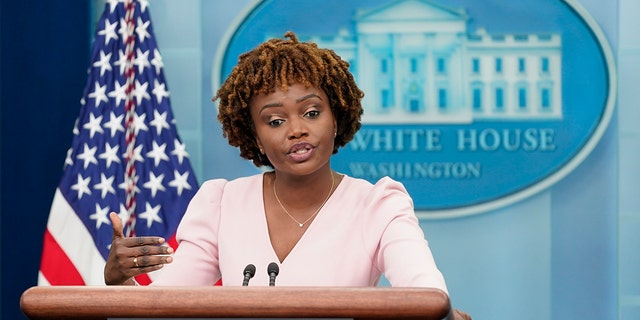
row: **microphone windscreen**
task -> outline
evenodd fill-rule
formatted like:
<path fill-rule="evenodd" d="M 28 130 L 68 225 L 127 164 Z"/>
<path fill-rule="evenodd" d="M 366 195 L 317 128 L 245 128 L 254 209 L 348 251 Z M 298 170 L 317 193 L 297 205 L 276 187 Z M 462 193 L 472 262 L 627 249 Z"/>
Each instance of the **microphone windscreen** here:
<path fill-rule="evenodd" d="M 279 271 L 279 267 L 275 262 L 271 262 L 268 266 L 268 267 L 267 271 L 269 275 L 273 274 L 278 275 Z"/>
<path fill-rule="evenodd" d="M 250 277 L 253 277 L 255 274 L 256 269 L 255 265 L 251 264 L 250 264 L 246 266 L 244 270 L 243 275 L 249 274 Z"/>

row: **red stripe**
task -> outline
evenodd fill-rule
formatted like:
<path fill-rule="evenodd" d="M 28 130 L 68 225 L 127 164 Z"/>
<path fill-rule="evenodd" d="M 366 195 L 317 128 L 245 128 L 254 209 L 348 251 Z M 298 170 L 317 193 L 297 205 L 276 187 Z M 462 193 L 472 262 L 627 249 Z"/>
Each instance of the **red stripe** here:
<path fill-rule="evenodd" d="M 150 284 L 152 282 L 148 274 L 141 274 L 137 276 L 136 275 L 135 279 L 138 284 L 145 286 Z"/>
<path fill-rule="evenodd" d="M 44 276 L 51 285 L 85 285 L 84 281 L 72 262 L 47 229 L 44 235 L 44 241 L 42 258 L 40 270 Z"/>
<path fill-rule="evenodd" d="M 178 247 L 178 242 L 177 242 L 175 234 L 167 241 L 167 242 L 170 247 L 174 249 L 174 252 Z"/>

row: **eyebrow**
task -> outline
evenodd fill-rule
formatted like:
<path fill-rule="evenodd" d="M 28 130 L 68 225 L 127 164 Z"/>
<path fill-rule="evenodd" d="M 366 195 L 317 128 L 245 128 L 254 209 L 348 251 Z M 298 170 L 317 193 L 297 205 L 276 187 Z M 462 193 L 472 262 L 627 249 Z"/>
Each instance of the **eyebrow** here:
<path fill-rule="evenodd" d="M 314 93 L 310 93 L 312 94 L 309 94 L 300 98 L 296 99 L 297 104 L 298 103 L 309 99 L 314 98 L 314 97 L 319 99 L 322 100 L 322 98 L 318 95 Z"/>
<path fill-rule="evenodd" d="M 274 103 L 270 103 L 265 105 L 261 107 L 260 111 L 259 111 L 260 113 L 266 109 L 274 107 L 279 107 L 283 106 L 283 104 L 278 102 Z"/>
<path fill-rule="evenodd" d="M 296 103 L 299 103 L 312 98 L 317 98 L 321 100 L 323 99 L 316 93 L 312 93 L 307 95 L 306 95 L 297 99 L 296 98 Z M 279 107 L 283 106 L 283 103 L 277 102 L 273 103 L 270 103 L 263 106 L 260 110 L 260 112 L 268 108 L 275 107 Z"/>

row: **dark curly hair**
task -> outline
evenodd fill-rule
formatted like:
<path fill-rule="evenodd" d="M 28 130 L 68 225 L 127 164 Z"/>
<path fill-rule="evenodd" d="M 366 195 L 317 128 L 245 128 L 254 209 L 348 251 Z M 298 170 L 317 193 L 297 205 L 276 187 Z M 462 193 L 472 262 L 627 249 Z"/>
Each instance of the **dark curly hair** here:
<path fill-rule="evenodd" d="M 240 55 L 238 63 L 221 86 L 212 101 L 219 100 L 218 120 L 222 123 L 223 136 L 228 138 L 229 144 L 240 149 L 240 156 L 253 162 L 257 166 L 266 166 L 273 167 L 265 155 L 261 154 L 256 141 L 254 124 L 251 117 L 249 104 L 256 95 L 274 93 L 277 87 L 286 91 L 288 86 L 298 83 L 306 86 L 322 89 L 329 98 L 329 104 L 337 122 L 337 133 L 334 143 L 333 154 L 352 139 L 361 126 L 360 119 L 363 112 L 361 101 L 364 95 L 355 82 L 353 75 L 348 71 L 349 63 L 341 59 L 333 50 L 320 48 L 313 42 L 299 42 L 297 36 L 290 31 L 285 34 L 286 39 L 270 39 L 249 52 Z"/>

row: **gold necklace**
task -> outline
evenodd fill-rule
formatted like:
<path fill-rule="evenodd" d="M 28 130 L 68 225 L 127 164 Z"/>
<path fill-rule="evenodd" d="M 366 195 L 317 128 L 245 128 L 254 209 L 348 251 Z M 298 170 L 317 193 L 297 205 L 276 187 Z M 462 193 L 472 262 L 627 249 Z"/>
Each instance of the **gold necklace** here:
<path fill-rule="evenodd" d="M 316 215 L 318 214 L 318 213 L 326 203 L 330 197 L 331 196 L 334 185 L 334 176 L 332 172 L 331 175 L 331 186 L 329 192 L 327 196 L 320 206 L 315 211 L 312 215 L 303 222 L 300 222 L 292 216 L 289 212 L 284 206 L 280 200 L 276 191 L 276 179 L 274 175 L 273 187 L 273 191 L 276 199 L 279 204 L 286 214 L 301 228 L 308 222 Z"/>

